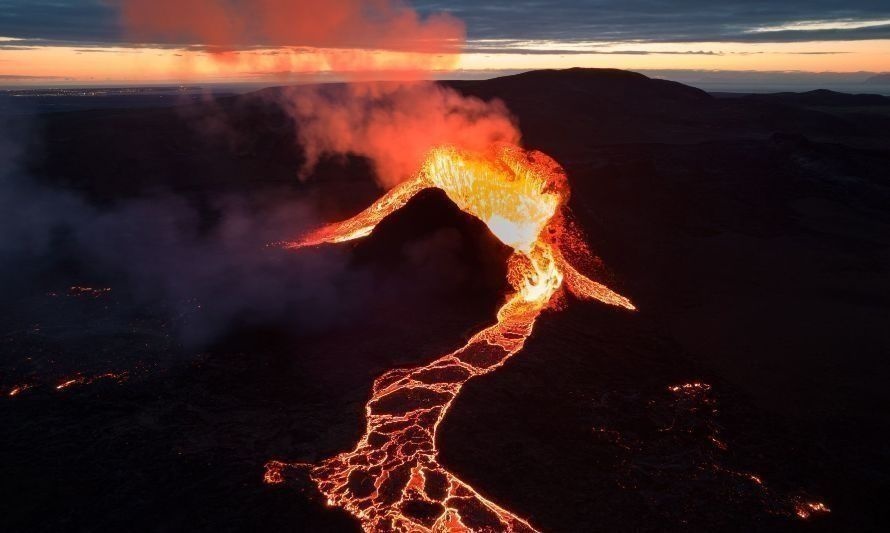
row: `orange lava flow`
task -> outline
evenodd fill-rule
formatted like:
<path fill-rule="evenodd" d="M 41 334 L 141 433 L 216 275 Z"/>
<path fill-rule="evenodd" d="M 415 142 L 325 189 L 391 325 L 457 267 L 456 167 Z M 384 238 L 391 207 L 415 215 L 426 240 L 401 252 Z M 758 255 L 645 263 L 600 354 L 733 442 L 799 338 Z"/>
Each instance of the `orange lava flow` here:
<path fill-rule="evenodd" d="M 366 431 L 354 449 L 309 467 L 310 477 L 331 505 L 341 507 L 357 517 L 366 531 L 431 532 L 498 531 L 525 532 L 536 531 L 527 521 L 491 502 L 439 464 L 435 432 L 466 381 L 495 370 L 521 349 L 531 334 L 537 317 L 554 302 L 564 284 L 574 295 L 633 310 L 631 301 L 581 273 L 573 264 L 592 262 L 589 250 L 567 223 L 568 184 L 562 168 L 541 152 L 528 152 L 514 146 L 500 145 L 485 154 L 466 153 L 449 147 L 433 149 L 418 176 L 391 190 L 368 209 L 350 219 L 324 227 L 286 246 L 293 248 L 348 241 L 368 235 L 381 220 L 406 204 L 419 191 L 433 187 L 441 189 L 460 209 L 482 220 L 496 237 L 515 251 L 508 261 L 508 279 L 514 291 L 498 311 L 496 323 L 476 333 L 463 347 L 420 367 L 390 370 L 376 379 L 366 409 Z M 274 460 L 267 465 L 265 480 L 270 483 L 282 483 L 285 464 Z"/>
<path fill-rule="evenodd" d="M 830 509 L 824 504 L 819 502 L 801 501 L 796 506 L 795 512 L 798 517 L 802 519 L 807 519 L 816 514 L 822 514 L 829 513 Z"/>
<path fill-rule="evenodd" d="M 54 387 L 57 390 L 64 390 L 76 385 L 88 385 L 103 379 L 112 379 L 120 382 L 125 380 L 129 377 L 127 372 L 118 373 L 110 372 L 105 373 L 93 376 L 78 376 L 64 380 Z"/>
<path fill-rule="evenodd" d="M 15 386 L 9 390 L 8 395 L 10 397 L 14 397 L 34 387 L 30 384 L 24 384 Z"/>

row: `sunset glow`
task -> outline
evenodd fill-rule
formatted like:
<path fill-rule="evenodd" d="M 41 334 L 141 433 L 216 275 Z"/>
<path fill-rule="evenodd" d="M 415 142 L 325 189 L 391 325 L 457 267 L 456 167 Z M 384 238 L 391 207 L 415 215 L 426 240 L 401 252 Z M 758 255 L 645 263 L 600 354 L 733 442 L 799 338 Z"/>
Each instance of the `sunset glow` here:
<path fill-rule="evenodd" d="M 88 0 L 83 3 L 12 3 L 0 13 L 0 85 L 50 86 L 63 85 L 218 83 L 287 83 L 338 79 L 477 78 L 532 69 L 582 67 L 642 70 L 681 70 L 834 73 L 890 73 L 890 11 L 879 6 L 851 5 L 843 9 L 814 10 L 793 3 L 761 9 L 741 3 L 666 6 L 581 4 L 566 0 L 522 15 L 510 9 L 509 3 L 497 1 L 485 8 L 460 1 L 449 3 L 343 0 L 319 4 L 278 0 L 231 2 L 184 0 L 122 0 L 115 2 Z"/>
<path fill-rule="evenodd" d="M 456 72 L 466 73 L 547 68 L 594 67 L 640 69 L 679 69 L 834 72 L 881 72 L 890 69 L 890 40 L 822 43 L 656 43 L 636 44 L 600 43 L 566 44 L 541 41 L 503 47 L 498 43 L 480 43 L 471 51 L 459 54 L 434 54 L 358 49 L 284 48 L 253 49 L 220 55 L 187 49 L 118 47 L 88 48 L 57 46 L 0 49 L 0 78 L 4 84 L 187 83 L 252 81 L 287 82 L 315 74 L 326 75 L 359 72 L 371 77 L 398 78 L 400 73 L 427 72 L 441 77 Z M 484 52 L 484 48 L 497 46 L 497 53 Z"/>

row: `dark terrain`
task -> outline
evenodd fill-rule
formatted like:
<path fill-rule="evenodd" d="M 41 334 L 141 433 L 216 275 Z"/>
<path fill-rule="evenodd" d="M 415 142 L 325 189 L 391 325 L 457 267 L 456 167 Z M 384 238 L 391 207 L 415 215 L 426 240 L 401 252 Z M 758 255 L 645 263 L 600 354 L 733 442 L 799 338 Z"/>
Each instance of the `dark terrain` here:
<path fill-rule="evenodd" d="M 467 94 L 503 100 L 519 120 L 525 146 L 546 151 L 566 168 L 572 188 L 571 207 L 609 273 L 605 281 L 639 306 L 634 315 L 578 300 L 542 317 L 525 349 L 498 371 L 469 383 L 440 428 L 442 462 L 481 493 L 545 531 L 884 531 L 887 527 L 886 495 L 890 493 L 890 209 L 890 98 L 825 92 L 714 97 L 697 89 L 620 70 L 540 71 L 450 85 Z M 280 88 L 170 107 L 111 108 L 9 117 L 19 147 L 15 171 L 66 197 L 47 206 L 70 206 L 87 230 L 46 223 L 46 247 L 34 252 L 0 242 L 0 413 L 1 531 L 214 530 L 357 531 L 357 522 L 339 510 L 327 509 L 310 483 L 262 484 L 263 464 L 270 459 L 313 462 L 353 446 L 363 429 L 363 409 L 374 377 L 393 367 L 427 361 L 454 348 L 491 319 L 504 292 L 504 251 L 478 222 L 461 213 L 436 192 L 424 193 L 355 246 L 293 253 L 265 246 L 319 221 L 343 218 L 370 204 L 380 193 L 364 160 L 327 159 L 305 183 L 295 178 L 303 158 L 292 122 L 276 103 Z M 127 372 L 125 381 L 105 379 L 59 391 L 53 387 L 71 375 L 111 372 Z M 832 512 L 801 519 L 794 513 L 803 502 L 824 502 Z M 197 228 L 184 240 L 142 226 L 180 227 L 189 222 Z M 137 222 L 132 228 L 103 215 L 123 212 Z M 111 287 L 110 292 L 78 294 L 71 286 Z M 205 241 L 227 235 L 219 250 Z M 9 398 L 19 383 L 34 387 Z M 167 219 L 170 205 L 185 214 Z"/>

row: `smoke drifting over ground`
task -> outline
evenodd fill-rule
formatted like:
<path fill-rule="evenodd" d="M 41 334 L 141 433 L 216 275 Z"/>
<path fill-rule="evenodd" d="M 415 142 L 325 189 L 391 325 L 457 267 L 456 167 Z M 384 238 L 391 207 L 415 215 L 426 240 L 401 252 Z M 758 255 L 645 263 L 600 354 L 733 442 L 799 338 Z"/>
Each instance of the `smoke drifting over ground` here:
<path fill-rule="evenodd" d="M 279 326 L 296 335 L 336 328 L 367 314 L 368 306 L 383 302 L 425 301 L 447 295 L 451 288 L 470 282 L 465 247 L 473 245 L 453 226 L 453 214 L 429 214 L 434 226 L 401 242 L 391 251 L 395 263 L 383 266 L 358 260 L 347 248 L 322 248 L 298 253 L 280 248 L 276 243 L 292 239 L 322 222 L 315 198 L 297 179 L 295 165 L 291 185 L 249 185 L 249 175 L 237 191 L 217 192 L 209 184 L 199 198 L 149 186 L 115 194 L 99 203 L 81 191 L 32 174 L 27 161 L 46 158 L 44 134 L 39 125 L 28 127 L 5 127 L 0 143 L 0 289 L 8 296 L 0 311 L 22 315 L 21 307 L 48 293 L 65 293 L 70 286 L 108 287 L 115 299 L 124 298 L 134 313 L 149 313 L 172 325 L 177 339 L 192 347 L 215 341 L 242 326 Z M 238 150 L 242 139 L 253 134 L 234 130 L 221 107 L 205 103 L 200 106 L 218 120 L 208 125 L 208 115 L 188 106 L 176 112 L 198 138 L 222 139 L 225 150 Z M 382 160 L 383 177 L 395 180 L 398 168 L 409 168 L 408 151 Z M 352 142 L 335 146 L 342 152 L 350 151 L 371 157 L 388 155 L 373 145 L 362 151 L 356 136 Z M 337 96 L 309 91 L 312 98 L 349 97 L 354 89 L 342 87 Z M 328 172 L 357 172 L 327 161 Z M 374 120 L 362 135 L 368 136 L 383 120 Z M 371 105 L 382 106 L 379 92 L 365 103 Z M 324 159 L 335 149 L 326 148 L 315 153 Z M 104 179 L 105 187 L 116 191 L 120 185 Z M 127 144 L 126 150 L 147 149 L 138 144 Z M 112 180 L 134 179 L 124 172 Z M 302 150 L 285 144 L 281 150 Z M 363 183 L 372 176 L 362 171 Z M 317 129 L 319 137 L 329 130 Z"/>
<path fill-rule="evenodd" d="M 98 208 L 73 192 L 36 183 L 18 164 L 22 150 L 6 137 L 0 141 L 0 272 L 0 285 L 11 291 L 39 293 L 60 288 L 45 279 L 60 279 L 54 283 L 104 283 L 144 304 L 162 304 L 174 318 L 184 317 L 180 333 L 186 342 L 205 342 L 224 332 L 234 322 L 283 322 L 310 328 L 339 320 L 362 291 L 356 290 L 361 274 L 347 270 L 345 254 L 333 250 L 304 254 L 289 253 L 268 244 L 299 232 L 311 219 L 312 208 L 292 195 L 267 193 L 247 199 L 225 195 L 212 200 L 211 217 L 181 196 L 163 193 Z M 58 270 L 61 276 L 48 276 L 47 270 Z"/>

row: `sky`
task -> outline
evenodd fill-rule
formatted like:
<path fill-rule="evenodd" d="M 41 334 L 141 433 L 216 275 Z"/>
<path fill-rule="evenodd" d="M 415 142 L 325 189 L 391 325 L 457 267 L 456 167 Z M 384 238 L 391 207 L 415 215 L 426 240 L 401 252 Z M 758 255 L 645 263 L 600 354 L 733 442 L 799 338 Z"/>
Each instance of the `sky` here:
<path fill-rule="evenodd" d="M 354 71 L 369 72 L 385 77 L 399 71 L 422 71 L 434 77 L 579 66 L 654 70 L 867 73 L 890 72 L 890 0 L 727 0 L 563 0 L 541 1 L 507 0 L 417 0 L 401 3 L 397 0 L 329 0 L 325 2 L 283 0 L 0 0 L 0 85 L 263 81 L 302 79 Z"/>

